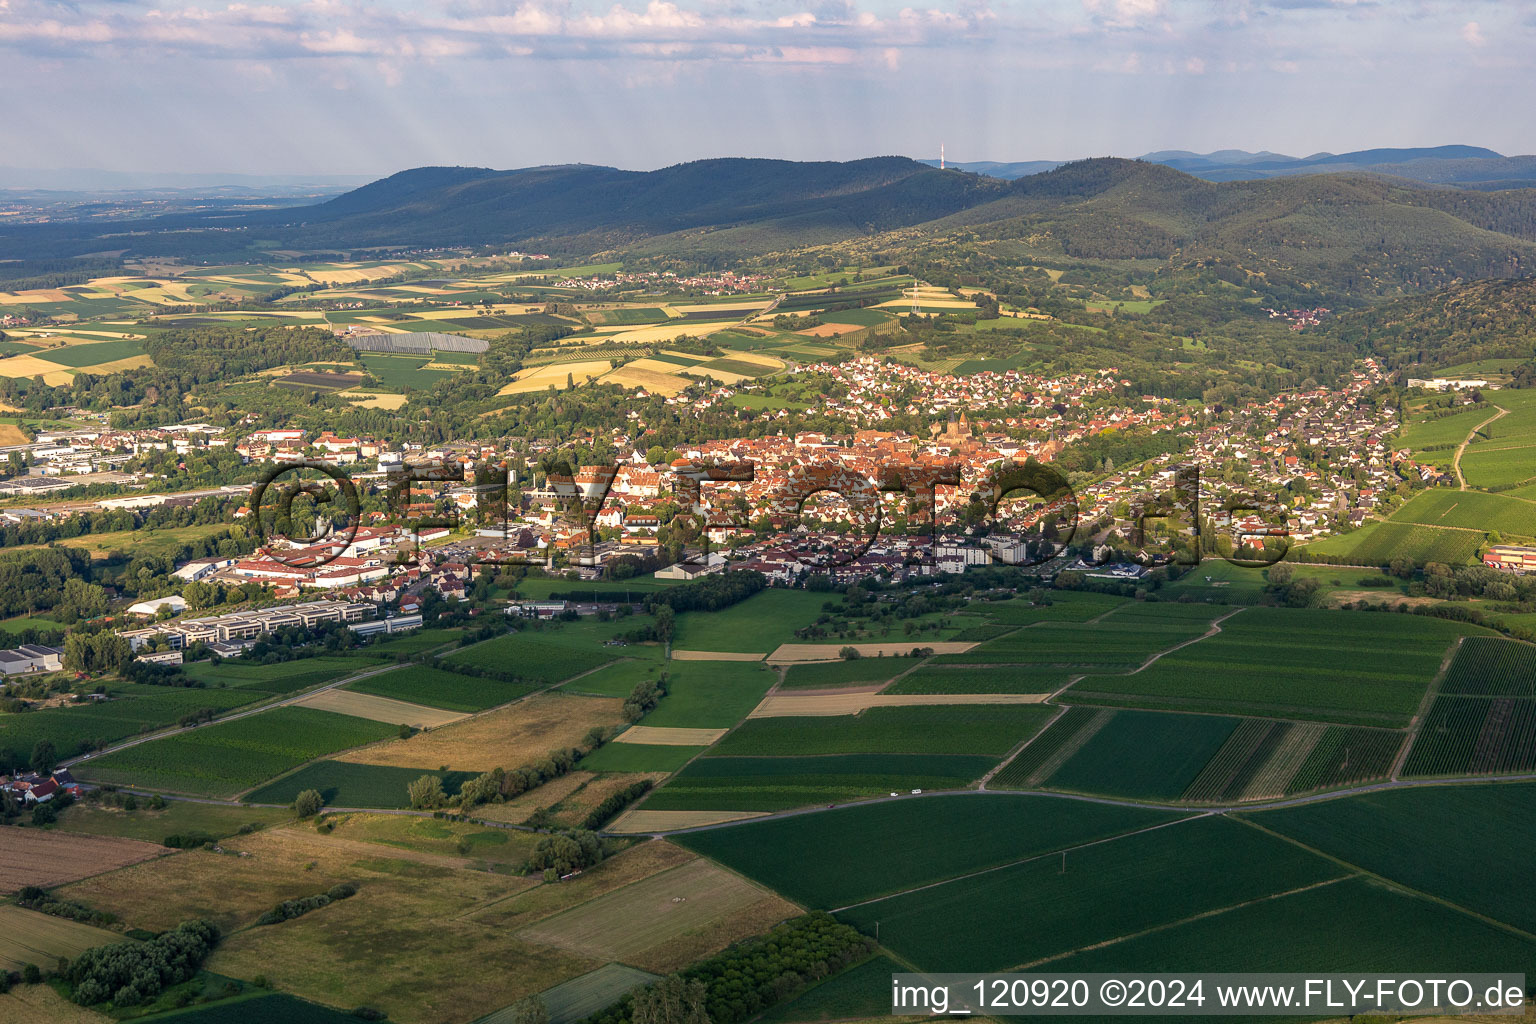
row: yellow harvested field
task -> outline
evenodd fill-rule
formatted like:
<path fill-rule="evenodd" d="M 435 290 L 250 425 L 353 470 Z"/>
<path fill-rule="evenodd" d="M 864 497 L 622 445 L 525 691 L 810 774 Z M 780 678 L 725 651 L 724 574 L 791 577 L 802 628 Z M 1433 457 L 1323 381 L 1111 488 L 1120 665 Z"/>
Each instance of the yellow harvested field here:
<path fill-rule="evenodd" d="M 24 964 L 51 965 L 60 957 L 72 959 L 89 948 L 125 941 L 120 934 L 14 906 L 0 906 L 0 968 L 19 970 Z"/>
<path fill-rule="evenodd" d="M 643 388 L 650 392 L 665 395 L 673 395 L 682 391 L 692 382 L 676 374 L 636 368 L 631 364 L 620 368 L 606 375 L 601 379 L 603 383 L 618 384 L 627 388 Z"/>
<path fill-rule="evenodd" d="M 728 730 L 723 728 L 653 727 L 636 725 L 629 728 L 615 738 L 613 742 L 620 743 L 645 744 L 671 746 L 706 746 L 712 744 L 722 737 Z"/>
<path fill-rule="evenodd" d="M 609 893 L 521 930 L 515 937 L 527 942 L 557 947 L 594 959 L 622 961 L 637 967 L 678 956 L 677 946 L 696 936 L 707 935 L 712 928 L 755 905 L 768 902 L 779 919 L 796 914 L 796 908 L 745 879 L 701 858 Z"/>
<path fill-rule="evenodd" d="M 328 284 L 338 284 L 368 282 L 375 279 L 395 276 L 406 270 L 411 269 L 411 265 L 389 265 L 364 268 L 340 264 L 331 268 L 311 270 L 307 272 L 306 278 Z M 298 274 L 298 270 L 288 272 Z"/>
<path fill-rule="evenodd" d="M 763 816 L 770 812 L 714 811 L 667 811 L 631 810 L 606 827 L 606 831 L 625 834 L 651 834 L 749 819 Z"/>
<path fill-rule="evenodd" d="M 347 391 L 337 393 L 353 405 L 365 408 L 376 408 L 392 411 L 403 407 L 407 401 L 407 396 L 400 394 L 393 394 Z"/>
<path fill-rule="evenodd" d="M 0 292 L 0 305 L 24 305 L 40 303 L 66 302 L 71 300 L 71 296 L 63 291 L 55 289 L 40 289 L 15 292 Z"/>
<path fill-rule="evenodd" d="M 28 439 L 20 427 L 13 424 L 0 424 L 0 445 L 20 445 L 28 443 Z"/>
<path fill-rule="evenodd" d="M 464 713 L 442 710 L 375 695 L 334 688 L 317 692 L 294 703 L 304 706 L 392 724 L 405 724 L 417 729 L 436 728 L 470 717 Z"/>
<path fill-rule="evenodd" d="M 421 369 L 428 370 L 459 371 L 471 371 L 475 369 L 475 366 L 469 364 L 455 363 L 446 363 L 430 362 L 422 366 Z"/>
<path fill-rule="evenodd" d="M 720 652 L 707 651 L 672 649 L 671 654 L 672 660 L 687 661 L 729 661 L 752 662 L 763 660 L 764 655 L 756 653 Z"/>
<path fill-rule="evenodd" d="M 776 665 L 803 662 L 816 662 L 835 661 L 839 659 L 838 653 L 842 648 L 851 646 L 863 657 L 892 657 L 908 655 L 915 646 L 930 650 L 935 654 L 955 654 L 964 653 L 976 646 L 976 642 L 940 641 L 925 642 L 832 644 L 782 644 L 767 656 L 768 663 Z"/>
<path fill-rule="evenodd" d="M 32 355 L 15 355 L 0 359 L 0 375 L 15 378 L 29 378 L 41 375 L 45 383 L 52 386 L 67 384 L 73 379 L 73 374 L 56 364 Z"/>
<path fill-rule="evenodd" d="M 621 699 L 543 694 L 408 739 L 391 741 L 339 755 L 336 759 L 347 762 L 435 770 L 446 764 L 453 770 L 486 772 L 497 767 L 512 769 L 545 756 L 550 750 L 578 745 L 593 726 L 609 727 L 623 722 Z"/>
<path fill-rule="evenodd" d="M 789 717 L 829 717 L 857 714 L 869 708 L 882 707 L 973 705 L 1011 705 L 1043 703 L 1050 693 L 1023 694 L 1001 693 L 967 694 L 882 694 L 868 689 L 833 693 L 771 693 L 749 714 L 748 718 Z"/>
<path fill-rule="evenodd" d="M 771 300 L 765 299 L 748 300 L 744 299 L 739 302 L 733 302 L 723 305 L 719 303 L 671 304 L 666 308 L 675 311 L 675 315 L 698 312 L 702 313 L 716 311 L 722 308 L 764 310 L 771 304 Z"/>
<path fill-rule="evenodd" d="M 670 341 L 681 335 L 693 337 L 701 337 L 732 325 L 735 321 L 703 322 L 690 321 L 632 328 L 619 332 L 612 337 L 615 342 L 647 344 Z"/>
<path fill-rule="evenodd" d="M 29 885 L 51 887 L 162 856 L 169 852 L 166 848 L 152 843 L 120 838 L 18 828 L 0 828 L 0 862 L 9 866 L 0 879 L 0 893 L 10 893 Z"/>
<path fill-rule="evenodd" d="M 89 372 L 95 374 L 101 374 L 154 366 L 151 356 L 145 355 L 139 355 L 76 368 L 81 372 Z"/>
<path fill-rule="evenodd" d="M 588 360 L 575 362 L 552 364 L 529 368 L 519 371 L 514 380 L 499 391 L 500 395 L 517 394 L 543 390 L 552 386 L 563 391 L 569 378 L 579 386 L 608 372 L 612 367 L 610 360 Z"/>
<path fill-rule="evenodd" d="M 782 369 L 785 364 L 783 360 L 773 356 L 761 353 L 724 349 L 724 357 L 734 360 L 751 363 L 773 369 Z"/>

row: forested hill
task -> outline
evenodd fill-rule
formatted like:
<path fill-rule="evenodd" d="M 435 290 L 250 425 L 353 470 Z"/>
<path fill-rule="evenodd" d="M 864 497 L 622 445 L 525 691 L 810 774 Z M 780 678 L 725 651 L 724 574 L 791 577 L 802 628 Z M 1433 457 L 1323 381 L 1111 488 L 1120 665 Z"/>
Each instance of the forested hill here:
<path fill-rule="evenodd" d="M 1355 347 L 1362 355 L 1374 355 L 1390 366 L 1422 365 L 1425 369 L 1439 369 L 1490 358 L 1516 358 L 1536 363 L 1536 337 L 1530 330 L 1536 319 L 1536 279 L 1480 281 L 1439 290 L 1429 294 L 1396 299 L 1365 310 L 1344 315 L 1323 326 L 1319 332 Z"/>
<path fill-rule="evenodd" d="M 870 237 L 897 230 L 963 246 L 1002 244 L 1010 256 L 1184 267 L 1218 265 L 1289 288 L 1318 288 L 1323 295 L 1390 296 L 1472 280 L 1536 275 L 1536 190 L 1474 192 L 1344 172 L 1217 184 L 1157 163 L 1107 158 L 1079 161 L 1012 181 L 935 168 L 899 156 L 836 163 L 745 159 L 700 160 L 646 173 L 574 164 L 503 171 L 480 168 L 430 167 L 404 171 L 315 206 L 235 214 L 193 214 L 136 222 L 71 222 L 0 227 L 0 256 L 42 258 L 104 252 L 192 257 L 259 258 L 254 245 L 316 251 L 506 244 L 574 255 L 635 248 L 722 260 Z"/>
<path fill-rule="evenodd" d="M 1032 251 L 1089 260 L 1149 260 L 1184 266 L 1222 264 L 1239 274 L 1260 275 L 1274 284 L 1319 285 L 1325 290 L 1367 296 L 1429 289 L 1467 280 L 1536 274 L 1536 190 L 1487 193 L 1423 187 L 1379 177 L 1331 174 L 1224 183 L 1209 182 L 1159 164 L 1113 159 L 1080 161 L 1013 182 L 1007 195 L 923 227 L 936 237 L 964 230 L 983 243 L 1023 243 Z"/>

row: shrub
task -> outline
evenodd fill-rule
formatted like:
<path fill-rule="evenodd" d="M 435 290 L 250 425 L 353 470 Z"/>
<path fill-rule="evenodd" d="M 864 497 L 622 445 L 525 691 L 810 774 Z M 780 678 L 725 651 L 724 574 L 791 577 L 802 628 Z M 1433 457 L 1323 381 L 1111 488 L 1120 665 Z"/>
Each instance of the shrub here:
<path fill-rule="evenodd" d="M 299 792 L 293 801 L 293 809 L 300 818 L 308 818 L 318 813 L 324 807 L 324 800 L 321 794 L 316 790 L 311 788 Z"/>

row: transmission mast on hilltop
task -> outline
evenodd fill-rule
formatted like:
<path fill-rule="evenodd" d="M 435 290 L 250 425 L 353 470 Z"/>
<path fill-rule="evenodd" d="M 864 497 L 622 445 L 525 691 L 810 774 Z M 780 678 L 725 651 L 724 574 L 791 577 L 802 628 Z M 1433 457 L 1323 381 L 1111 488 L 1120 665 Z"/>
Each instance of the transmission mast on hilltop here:
<path fill-rule="evenodd" d="M 940 169 L 943 170 L 945 169 L 945 154 L 944 145 L 941 141 L 941 152 Z"/>

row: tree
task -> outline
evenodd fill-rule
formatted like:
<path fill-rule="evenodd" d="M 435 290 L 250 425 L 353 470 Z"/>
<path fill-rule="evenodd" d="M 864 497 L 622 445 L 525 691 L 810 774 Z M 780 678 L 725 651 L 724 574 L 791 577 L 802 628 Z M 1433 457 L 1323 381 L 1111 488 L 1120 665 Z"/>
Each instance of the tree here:
<path fill-rule="evenodd" d="M 1267 581 L 1271 587 L 1283 587 L 1290 584 L 1294 576 L 1294 570 L 1291 565 L 1281 562 L 1270 566 L 1267 572 Z"/>
<path fill-rule="evenodd" d="M 31 768 L 40 774 L 50 774 L 58 764 L 58 756 L 55 746 L 51 740 L 41 739 L 33 747 L 29 761 Z"/>
<path fill-rule="evenodd" d="M 292 805 L 295 812 L 300 818 L 308 818 L 318 814 L 324 805 L 324 800 L 321 794 L 313 788 L 301 791 L 295 798 Z"/>
<path fill-rule="evenodd" d="M 843 660 L 848 661 L 859 659 L 861 655 L 858 649 L 851 645 L 846 645 L 839 649 L 838 654 L 839 658 Z"/>
<path fill-rule="evenodd" d="M 446 800 L 446 795 L 442 786 L 442 777 L 435 775 L 423 775 L 408 785 L 408 795 L 412 809 L 434 809 L 442 807 Z"/>
<path fill-rule="evenodd" d="M 632 1024 L 711 1024 L 706 1007 L 708 991 L 703 981 L 685 979 L 680 975 L 672 975 L 647 988 L 638 991 L 633 995 Z"/>
<path fill-rule="evenodd" d="M 654 614 L 654 628 L 657 638 L 663 642 L 670 642 L 673 638 L 675 631 L 675 613 L 670 605 L 663 604 L 657 607 Z"/>

